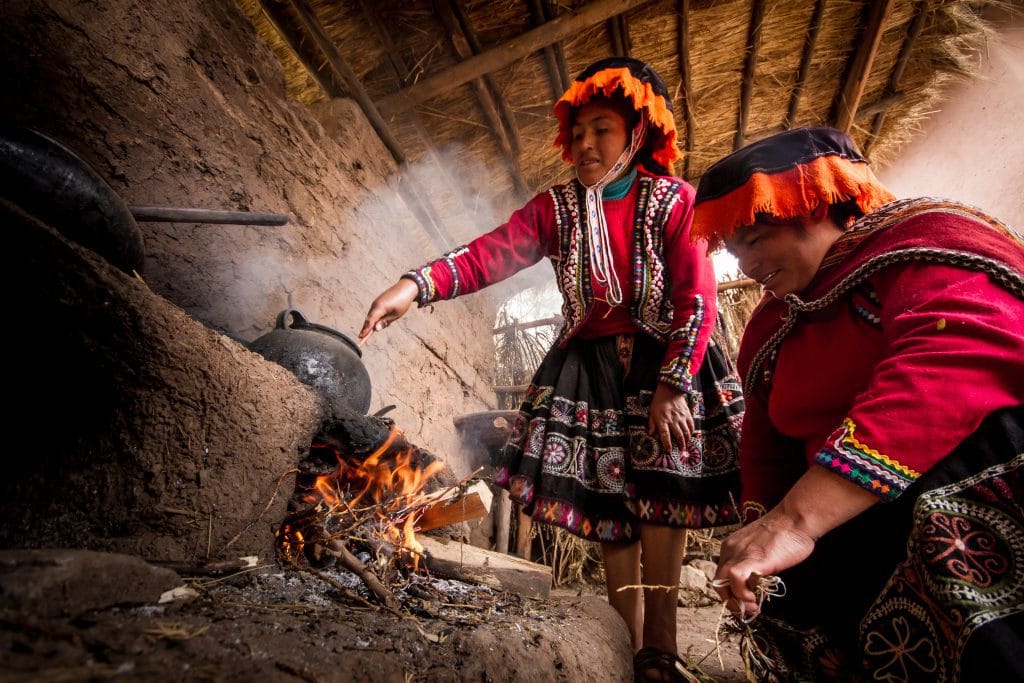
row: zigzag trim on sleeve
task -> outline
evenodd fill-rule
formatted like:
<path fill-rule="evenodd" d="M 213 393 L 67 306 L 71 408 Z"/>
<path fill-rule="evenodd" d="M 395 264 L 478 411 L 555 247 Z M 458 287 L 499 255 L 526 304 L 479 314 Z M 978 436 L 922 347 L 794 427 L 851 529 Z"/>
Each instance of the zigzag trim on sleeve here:
<path fill-rule="evenodd" d="M 672 332 L 669 336 L 669 344 L 680 339 L 684 339 L 684 345 L 681 353 L 660 369 L 659 382 L 672 386 L 680 391 L 690 391 L 692 387 L 692 357 L 699 333 L 703 323 L 705 310 L 704 297 L 698 294 L 694 297 L 695 301 L 694 311 L 684 326 Z"/>
<path fill-rule="evenodd" d="M 901 494 L 921 476 L 918 472 L 903 465 L 861 442 L 855 436 L 856 425 L 852 419 L 845 418 L 841 427 L 837 429 L 827 438 L 825 447 L 815 456 L 815 462 L 875 494 L 884 500 L 893 500 Z"/>

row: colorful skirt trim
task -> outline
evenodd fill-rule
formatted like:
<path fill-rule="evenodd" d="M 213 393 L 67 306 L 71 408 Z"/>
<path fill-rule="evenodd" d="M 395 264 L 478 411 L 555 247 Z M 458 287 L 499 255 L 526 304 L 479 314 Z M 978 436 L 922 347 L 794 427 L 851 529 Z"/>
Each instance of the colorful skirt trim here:
<path fill-rule="evenodd" d="M 556 525 L 588 540 L 604 542 L 632 542 L 639 538 L 639 524 L 647 523 L 684 528 L 701 528 L 736 523 L 738 519 L 734 501 L 738 499 L 738 436 L 744 410 L 740 382 L 716 344 L 709 344 L 706 358 L 687 397 L 696 428 L 685 448 L 665 452 L 657 439 L 648 436 L 648 411 L 657 382 L 665 347 L 645 335 L 570 341 L 566 348 L 552 348 L 540 366 L 529 389 L 494 479 L 536 521 Z"/>

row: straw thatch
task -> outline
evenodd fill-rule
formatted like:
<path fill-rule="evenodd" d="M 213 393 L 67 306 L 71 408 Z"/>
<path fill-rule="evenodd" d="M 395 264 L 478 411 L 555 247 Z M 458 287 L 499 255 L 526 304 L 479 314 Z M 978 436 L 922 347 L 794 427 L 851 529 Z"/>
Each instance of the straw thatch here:
<path fill-rule="evenodd" d="M 840 95 L 857 75 L 852 65 L 869 39 L 871 7 L 891 2 L 891 11 L 878 28 L 879 38 L 849 132 L 876 164 L 887 162 L 913 134 L 953 80 L 970 73 L 991 34 L 980 14 L 983 7 L 1003 3 L 939 0 L 654 0 L 585 28 L 471 82 L 455 86 L 403 112 L 379 118 L 375 125 L 393 138 L 392 150 L 414 169 L 419 167 L 428 213 L 450 245 L 466 241 L 510 213 L 530 195 L 570 176 L 552 145 L 556 129 L 550 106 L 566 75 L 571 78 L 593 60 L 612 55 L 617 44 L 661 73 L 673 94 L 681 147 L 689 153 L 676 172 L 694 182 L 708 165 L 741 144 L 794 125 L 833 125 L 840 119 Z M 236 0 L 283 64 L 288 95 L 306 103 L 365 92 L 362 104 L 372 122 L 378 103 L 396 92 L 447 70 L 476 54 L 503 46 L 539 25 L 601 3 L 597 0 L 278 0 Z M 356 84 L 338 74 L 299 16 L 306 7 L 354 75 Z M 686 55 L 680 55 L 680 30 L 685 30 Z M 760 16 L 759 31 L 751 30 L 753 16 Z M 687 85 L 681 64 L 690 66 Z"/>

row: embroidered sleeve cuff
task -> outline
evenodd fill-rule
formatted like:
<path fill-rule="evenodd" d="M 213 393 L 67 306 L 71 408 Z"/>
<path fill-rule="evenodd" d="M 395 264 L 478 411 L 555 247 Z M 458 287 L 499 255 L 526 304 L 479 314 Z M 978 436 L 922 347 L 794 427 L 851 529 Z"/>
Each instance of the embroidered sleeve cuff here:
<path fill-rule="evenodd" d="M 693 382 L 692 360 L 699 333 L 704 319 L 704 297 L 696 294 L 694 311 L 685 325 L 671 332 L 668 340 L 670 347 L 675 342 L 682 341 L 682 348 L 674 358 L 662 367 L 659 373 L 659 381 L 682 391 L 691 391 Z"/>
<path fill-rule="evenodd" d="M 430 277 L 430 272 L 431 266 L 429 264 L 418 269 L 411 270 L 402 275 L 402 278 L 409 279 L 416 283 L 419 291 L 415 300 L 420 308 L 436 300 L 436 289 Z"/>
<path fill-rule="evenodd" d="M 850 418 L 846 418 L 841 426 L 830 435 L 821 451 L 815 457 L 816 463 L 866 489 L 885 501 L 894 500 L 920 477 L 919 473 L 901 464 L 858 440 L 855 435 L 856 425 Z"/>

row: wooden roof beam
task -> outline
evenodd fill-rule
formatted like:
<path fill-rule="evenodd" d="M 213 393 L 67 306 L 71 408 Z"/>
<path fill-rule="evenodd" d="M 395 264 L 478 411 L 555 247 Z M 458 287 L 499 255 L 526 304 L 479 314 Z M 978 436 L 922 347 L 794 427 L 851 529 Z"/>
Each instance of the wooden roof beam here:
<path fill-rule="evenodd" d="M 518 160 L 518 133 L 513 134 L 514 122 L 507 119 L 503 114 L 502 108 L 510 116 L 507 107 L 502 107 L 494 93 L 498 89 L 489 75 L 470 81 L 489 126 L 510 166 L 511 173 L 517 192 L 525 198 L 528 190 Z M 458 57 L 463 60 L 473 57 L 473 48 L 464 29 L 469 24 L 464 15 L 461 22 L 459 16 L 461 9 L 457 4 L 457 0 L 433 0 L 434 10 L 449 36 L 450 41 Z"/>
<path fill-rule="evenodd" d="M 844 86 L 836 103 L 834 121 L 834 127 L 848 134 L 852 126 L 884 31 L 887 20 L 896 0 L 872 0 L 866 25 L 860 37 L 857 50 L 851 62 L 851 66 Z"/>
<path fill-rule="evenodd" d="M 796 121 L 804 86 L 808 78 L 818 36 L 820 32 L 826 0 L 817 0 L 812 15 L 808 28 L 796 81 L 792 90 L 788 110 L 784 124 L 785 129 L 791 129 Z"/>
<path fill-rule="evenodd" d="M 483 76 L 484 83 L 490 91 L 505 128 L 513 153 L 517 155 L 521 152 L 521 142 L 519 133 L 512 110 L 508 105 L 503 93 L 491 74 Z M 471 51 L 467 56 L 459 56 L 463 59 L 483 52 L 482 46 L 466 14 L 461 0 L 449 0 L 450 7 Z"/>
<path fill-rule="evenodd" d="M 567 13 L 445 70 L 434 74 L 409 87 L 380 99 L 375 105 L 384 116 L 397 115 L 430 99 L 524 58 L 535 52 L 626 11 L 646 4 L 652 0 L 595 0 L 574 13 Z"/>
<path fill-rule="evenodd" d="M 563 50 L 560 42 L 556 42 L 542 49 L 551 87 L 552 98 L 554 104 L 568 88 L 570 83 Z M 547 0 L 528 0 L 531 17 L 534 26 L 540 26 L 551 19 L 551 14 L 548 9 Z"/>
<path fill-rule="evenodd" d="M 621 14 L 608 20 L 608 28 L 612 45 L 614 56 L 631 57 L 631 42 L 629 34 L 628 23 L 625 14 Z"/>
<path fill-rule="evenodd" d="M 274 0 L 259 0 L 261 7 L 268 19 L 289 45 L 320 87 L 330 97 L 353 95 L 398 165 L 404 164 L 406 157 L 397 141 L 377 114 L 382 130 L 374 126 L 370 112 L 375 112 L 371 101 L 352 71 L 327 36 L 318 20 L 303 0 L 288 0 L 298 24 L 294 21 L 285 4 Z M 448 250 L 451 246 L 451 241 L 437 219 L 436 213 L 423 193 L 410 179 L 400 175 L 398 192 L 424 230 L 439 248 Z M 306 42 L 306 37 L 312 37 L 314 43 L 327 58 L 326 64 L 314 57 Z M 341 87 L 341 82 L 349 89 L 347 94 Z M 340 73 L 337 66 L 341 66 L 346 70 Z M 345 71 L 352 79 L 351 83 L 345 76 Z M 324 50 L 324 43 L 330 47 Z M 361 92 L 362 100 L 356 94 Z M 368 113 L 367 104 L 372 108 Z"/>
<path fill-rule="evenodd" d="M 761 31 L 764 18 L 765 0 L 754 0 L 748 31 L 748 39 L 746 49 L 746 57 L 741 88 L 740 105 L 738 116 L 736 133 L 734 137 L 733 150 L 738 149 L 743 146 L 745 139 L 751 98 L 755 79 L 757 59 L 761 41 Z"/>
<path fill-rule="evenodd" d="M 345 84 L 350 95 L 360 106 L 370 123 L 392 155 L 397 163 L 402 164 L 407 160 L 401 147 L 353 71 L 328 35 L 306 0 L 289 0 L 301 25 L 327 59 L 327 63 L 333 71 Z"/>
<path fill-rule="evenodd" d="M 687 178 L 689 174 L 690 160 L 694 145 L 694 125 L 692 113 L 690 109 L 693 91 L 692 86 L 690 60 L 690 42 L 688 30 L 689 8 L 689 0 L 679 0 L 678 9 L 679 25 L 678 29 L 677 54 L 680 76 L 681 90 L 680 97 L 682 108 L 681 114 L 685 127 L 686 135 L 683 177 Z"/>
<path fill-rule="evenodd" d="M 369 0 L 358 0 L 364 18 L 375 32 L 388 56 L 385 65 L 395 82 L 398 89 L 413 81 L 413 73 L 394 44 L 387 29 L 380 20 L 380 16 Z M 424 125 L 419 114 L 413 113 L 407 118 L 416 133 L 421 139 L 427 155 L 454 196 L 458 197 L 465 210 L 471 213 L 463 192 L 455 190 L 456 184 L 449 173 L 448 167 L 438 154 L 433 142 L 433 138 Z M 447 237 L 447 231 L 442 230 Z"/>
<path fill-rule="evenodd" d="M 899 54 L 890 75 L 886 90 L 886 96 L 893 96 L 899 94 L 899 84 L 916 42 L 923 30 L 925 17 L 928 13 L 930 0 L 919 0 L 915 9 L 915 15 L 908 30 L 907 35 L 901 46 Z M 885 121 L 887 111 L 884 109 L 875 114 L 872 124 L 870 136 L 866 143 L 864 153 L 868 155 L 878 136 Z"/>

